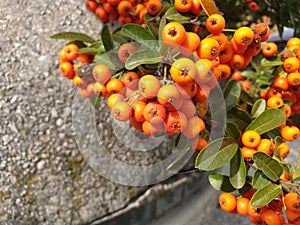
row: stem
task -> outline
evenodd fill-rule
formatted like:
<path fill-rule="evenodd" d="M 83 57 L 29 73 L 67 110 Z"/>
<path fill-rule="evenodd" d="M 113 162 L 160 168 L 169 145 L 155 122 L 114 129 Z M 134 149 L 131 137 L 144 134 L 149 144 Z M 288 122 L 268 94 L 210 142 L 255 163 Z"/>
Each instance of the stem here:
<path fill-rule="evenodd" d="M 223 32 L 235 32 L 237 30 L 235 29 L 223 29 Z"/>
<path fill-rule="evenodd" d="M 129 97 L 124 100 L 127 101 L 130 106 L 132 107 L 137 100 L 138 100 L 141 95 L 141 92 L 138 90 L 136 91 Z"/>
<path fill-rule="evenodd" d="M 164 72 L 163 81 L 163 85 L 167 84 L 166 83 L 167 77 L 167 68 L 168 67 L 164 66 Z"/>
<path fill-rule="evenodd" d="M 286 192 L 294 192 L 298 194 L 299 197 L 300 195 L 300 185 L 295 183 L 293 183 L 289 181 L 280 180 L 280 183 L 283 188 Z"/>

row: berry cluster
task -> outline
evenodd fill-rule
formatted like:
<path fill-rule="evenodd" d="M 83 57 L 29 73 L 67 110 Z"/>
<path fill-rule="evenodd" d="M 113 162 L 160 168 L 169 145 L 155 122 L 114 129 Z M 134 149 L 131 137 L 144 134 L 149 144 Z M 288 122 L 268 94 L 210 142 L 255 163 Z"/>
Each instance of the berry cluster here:
<path fill-rule="evenodd" d="M 109 67 L 104 64 L 94 65 L 91 76 L 79 76 L 75 70 L 84 63 L 92 63 L 92 55 L 77 54 L 78 47 L 74 44 L 69 44 L 60 51 L 60 70 L 63 75 L 74 81 L 74 85 L 79 88 L 79 93 L 84 97 L 90 98 L 96 96 L 106 97 L 113 116 L 116 120 L 125 121 L 129 120 L 136 129 L 143 132 L 147 135 L 153 135 L 160 132 L 166 132 L 170 134 L 182 133 L 188 138 L 193 139 L 193 148 L 198 151 L 207 146 L 207 141 L 200 135 L 206 128 L 203 118 L 207 111 L 207 99 L 211 91 L 220 81 L 230 78 L 233 72 L 246 67 L 250 62 L 253 56 L 259 53 L 261 41 L 266 40 L 269 34 L 269 28 L 264 24 L 259 24 L 253 30 L 247 27 L 242 27 L 235 31 L 231 39 L 224 34 L 225 20 L 220 14 L 213 14 L 206 19 L 206 29 L 211 33 L 201 40 L 199 35 L 189 30 L 180 23 L 175 21 L 167 23 L 162 30 L 162 42 L 169 47 L 178 48 L 178 54 L 169 61 L 169 65 L 162 65 L 164 71 L 153 71 L 149 73 L 137 70 L 125 70 L 116 77 Z M 118 60 L 125 64 L 128 58 L 137 51 L 137 47 L 130 42 L 119 46 L 117 52 Z M 175 4 L 178 8 L 179 3 Z M 78 58 L 79 62 L 75 64 Z"/>
<path fill-rule="evenodd" d="M 255 207 L 250 204 L 250 199 L 255 193 L 255 189 L 251 189 L 242 195 L 238 196 L 227 192 L 223 192 L 219 197 L 219 204 L 222 209 L 227 212 L 233 214 L 239 214 L 243 216 L 249 216 L 250 221 L 254 224 L 261 225 L 259 224 L 278 225 L 298 225 L 300 218 L 300 198 L 297 193 L 292 191 L 284 194 L 280 194 L 269 203 L 262 207 Z M 286 218 L 288 219 L 288 223 L 285 222 Z"/>
<path fill-rule="evenodd" d="M 300 98 L 298 97 L 300 93 L 300 71 L 299 73 L 300 65 L 300 50 L 299 52 L 300 44 L 300 38 L 294 37 L 289 39 L 286 45 L 286 49 L 282 53 L 278 54 L 278 49 L 277 45 L 273 42 L 266 43 L 263 47 L 262 50 L 263 55 L 268 58 L 277 56 L 281 58 L 282 64 L 281 69 L 282 67 L 283 72 L 273 80 L 272 85 L 268 90 L 261 92 L 261 96 L 269 102 L 269 107 L 279 107 L 284 105 L 286 109 L 287 119 L 294 113 L 300 114 Z M 284 104 L 284 101 L 288 101 L 292 104 Z"/>
<path fill-rule="evenodd" d="M 76 52 L 80 49 L 79 48 L 76 44 L 72 43 L 70 43 L 60 50 L 59 55 L 59 59 L 60 67 L 59 67 L 61 74 L 65 77 L 69 79 L 73 79 L 76 87 L 86 87 L 86 82 L 81 81 L 80 85 L 77 83 L 79 80 L 78 74 L 77 76 L 76 73 L 77 68 L 83 64 L 89 64 L 93 62 L 94 56 L 95 55 L 89 54 L 83 54 Z"/>
<path fill-rule="evenodd" d="M 295 182 L 300 178 L 300 163 L 296 169 L 284 161 L 291 151 L 288 142 L 295 141 L 300 135 L 298 114 L 300 114 L 300 38 L 292 38 L 287 42 L 285 51 L 278 53 L 278 46 L 272 42 L 266 42 L 270 34 L 270 27 L 263 22 L 252 26 L 241 26 L 235 30 L 227 29 L 224 17 L 219 13 L 213 1 L 189 0 L 162 1 L 158 0 L 139 1 L 127 0 L 87 0 L 86 5 L 102 22 L 117 21 L 122 27 L 111 33 L 106 23 L 101 33 L 102 40 L 94 41 L 81 34 L 60 51 L 60 70 L 63 76 L 71 79 L 83 98 L 105 98 L 114 120 L 128 123 L 132 128 L 147 136 L 158 136 L 162 134 L 178 135 L 182 134 L 191 144 L 191 148 L 198 153 L 195 168 L 206 170 L 214 170 L 230 162 L 230 175 L 212 174 L 210 181 L 213 187 L 222 192 L 219 199 L 221 208 L 232 214 L 248 215 L 254 224 L 285 224 L 284 212 L 290 224 L 299 224 L 299 184 Z M 208 142 L 209 129 L 219 128 L 218 121 L 213 120 L 213 110 L 209 108 L 209 101 L 217 86 L 221 87 L 225 101 L 225 108 L 228 120 L 224 128 L 225 136 Z M 258 10 L 257 4 L 253 1 L 246 1 L 252 11 Z M 100 42 L 105 52 L 97 47 Z M 255 169 L 253 177 L 250 170 Z M 85 45 L 85 41 L 92 45 Z"/>
<path fill-rule="evenodd" d="M 94 12 L 97 18 L 103 22 L 113 21 L 117 21 L 121 25 L 129 23 L 143 24 L 144 20 L 144 15 L 148 14 L 152 16 L 156 16 L 159 12 L 160 13 L 163 6 L 160 0 L 155 0 L 142 1 L 126 0 L 98 0 L 100 1 L 92 0 L 87 0 L 86 3 L 87 7 L 90 11 Z"/>

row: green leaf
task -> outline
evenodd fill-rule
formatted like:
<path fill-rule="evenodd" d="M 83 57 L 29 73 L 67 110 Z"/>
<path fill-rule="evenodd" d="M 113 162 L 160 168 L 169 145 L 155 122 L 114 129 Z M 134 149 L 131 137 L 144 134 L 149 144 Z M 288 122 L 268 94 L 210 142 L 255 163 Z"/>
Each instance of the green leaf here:
<path fill-rule="evenodd" d="M 131 70 L 135 68 L 140 65 L 145 64 L 155 64 L 160 62 L 162 58 L 158 52 L 154 50 L 140 50 L 129 56 L 125 64 L 126 69 Z"/>
<path fill-rule="evenodd" d="M 278 129 L 274 129 L 270 131 L 265 134 L 269 139 L 272 139 L 277 140 L 279 137 L 282 141 L 281 136 L 281 134 L 279 130 Z"/>
<path fill-rule="evenodd" d="M 103 52 L 102 50 L 97 48 L 85 47 L 86 48 L 81 48 L 77 51 L 78 53 L 87 54 L 94 54 L 103 53 Z"/>
<path fill-rule="evenodd" d="M 166 17 L 164 14 L 160 21 L 159 28 L 159 39 L 161 42 L 162 38 L 162 32 L 163 28 L 166 24 Z"/>
<path fill-rule="evenodd" d="M 219 191 L 226 192 L 234 192 L 236 190 L 232 185 L 229 179 L 229 177 L 218 173 L 213 173 L 215 174 L 210 174 L 208 178 L 210 183 L 213 188 Z"/>
<path fill-rule="evenodd" d="M 115 31 L 112 35 L 112 37 L 113 41 L 118 42 L 116 43 L 123 44 L 128 43 L 128 39 L 124 37 L 124 34 L 120 31 L 116 32 Z"/>
<path fill-rule="evenodd" d="M 102 41 L 95 41 L 97 42 L 93 42 L 89 47 L 93 48 L 97 48 L 103 50 L 101 51 L 105 52 L 105 49 Z"/>
<path fill-rule="evenodd" d="M 113 49 L 114 47 L 113 41 L 110 33 L 109 26 L 108 24 L 105 24 L 103 27 L 101 34 L 101 39 L 103 43 L 104 47 L 106 51 L 107 52 Z"/>
<path fill-rule="evenodd" d="M 165 14 L 167 19 L 172 21 L 176 21 L 180 22 L 189 21 L 190 19 L 190 18 L 179 13 L 175 7 L 172 7 L 168 9 Z"/>
<path fill-rule="evenodd" d="M 153 23 L 149 22 L 145 22 L 147 27 L 151 33 L 154 37 L 156 39 L 158 39 L 158 29 Z"/>
<path fill-rule="evenodd" d="M 283 63 L 283 62 L 279 60 L 273 61 L 268 60 L 265 58 L 264 57 L 261 61 L 261 66 L 269 67 L 273 67 L 282 65 Z"/>
<path fill-rule="evenodd" d="M 249 80 L 256 80 L 257 76 L 258 76 L 257 72 L 248 70 L 242 72 L 243 77 Z"/>
<path fill-rule="evenodd" d="M 254 130 L 258 132 L 259 134 L 263 134 L 269 131 L 270 131 L 284 123 L 286 120 L 284 113 L 277 109 L 269 109 L 267 110 L 266 110 L 262 113 L 254 120 L 249 125 L 246 129 L 247 130 Z"/>
<path fill-rule="evenodd" d="M 266 101 L 263 99 L 258 99 L 254 104 L 251 110 L 251 114 L 252 118 L 256 118 L 257 117 L 265 111 L 266 107 Z"/>
<path fill-rule="evenodd" d="M 235 80 L 230 80 L 227 84 L 224 90 L 223 95 L 224 93 L 224 98 L 227 110 L 231 109 L 236 102 L 239 98 L 241 93 L 241 87 L 239 83 Z"/>
<path fill-rule="evenodd" d="M 232 122 L 238 125 L 240 130 L 245 130 L 247 126 L 251 123 L 251 118 L 247 111 L 246 111 L 235 106 L 231 108 L 227 115 L 228 117 L 228 122 Z"/>
<path fill-rule="evenodd" d="M 55 34 L 49 37 L 52 39 L 63 39 L 71 41 L 80 41 L 84 42 L 91 43 L 95 42 L 95 40 L 87 35 L 82 33 L 74 32 L 63 32 Z"/>
<path fill-rule="evenodd" d="M 269 203 L 281 193 L 282 191 L 281 187 L 272 183 L 265 186 L 265 187 L 255 192 L 250 202 L 251 205 L 255 207 L 260 207 L 264 206 Z"/>
<path fill-rule="evenodd" d="M 245 185 L 246 181 L 247 171 L 245 163 L 241 150 L 238 150 L 234 156 L 230 161 L 230 182 L 234 188 L 239 189 L 243 187 Z"/>
<path fill-rule="evenodd" d="M 144 45 L 150 47 L 148 48 L 155 49 L 157 45 L 157 44 L 158 43 L 154 42 L 155 38 L 148 30 L 139 25 L 135 24 L 125 24 L 124 26 L 123 24 L 121 31 L 126 35 L 136 41 Z"/>
<path fill-rule="evenodd" d="M 115 64 L 111 61 L 109 54 L 96 54 L 94 58 L 94 62 L 98 64 L 104 64 L 110 68 L 111 70 L 115 70 L 116 68 Z"/>
<path fill-rule="evenodd" d="M 227 122 L 229 123 L 226 123 L 226 128 L 225 132 L 226 136 L 231 137 L 235 138 L 233 139 L 238 139 L 240 136 L 240 132 L 237 124 L 231 122 Z"/>
<path fill-rule="evenodd" d="M 98 110 L 100 105 L 101 100 L 101 96 L 97 96 L 95 102 L 95 109 Z"/>
<path fill-rule="evenodd" d="M 280 175 L 282 174 L 283 170 L 279 162 L 268 155 L 262 152 L 256 152 L 253 156 L 253 160 L 258 169 L 262 171 L 269 179 L 275 182 L 279 180 Z"/>
<path fill-rule="evenodd" d="M 222 138 L 214 140 L 207 145 L 198 155 L 196 159 L 195 167 L 201 170 L 205 170 L 208 171 L 216 169 L 221 167 L 228 163 L 236 153 L 238 149 L 238 145 L 233 138 L 229 137 L 227 138 Z"/>
<path fill-rule="evenodd" d="M 270 183 L 270 181 L 266 175 L 261 171 L 260 170 L 256 170 L 253 176 L 252 183 L 253 188 L 258 189 L 260 189 L 264 187 Z"/>
<path fill-rule="evenodd" d="M 251 106 L 252 106 L 254 102 L 253 103 L 253 99 L 245 90 L 241 90 L 240 99 L 245 103 Z"/>

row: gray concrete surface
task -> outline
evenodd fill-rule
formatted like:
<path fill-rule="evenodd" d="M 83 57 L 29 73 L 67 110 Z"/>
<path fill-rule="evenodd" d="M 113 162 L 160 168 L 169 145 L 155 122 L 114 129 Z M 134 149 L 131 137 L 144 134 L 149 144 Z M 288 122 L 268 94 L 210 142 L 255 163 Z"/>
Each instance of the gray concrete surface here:
<path fill-rule="evenodd" d="M 0 73 L 0 184 L 0 224 L 84 224 L 96 217 L 100 217 L 124 207 L 135 193 L 136 188 L 124 186 L 111 182 L 100 176 L 91 169 L 83 159 L 75 143 L 71 120 L 71 105 L 74 93 L 74 89 L 72 83 L 61 76 L 58 70 L 58 51 L 67 42 L 50 40 L 48 36 L 61 31 L 79 31 L 90 35 L 97 39 L 102 24 L 91 14 L 85 9 L 85 1 L 65 0 L 52 1 L 48 0 L 5 0 L 0 2 L 0 46 L 1 50 Z"/>
<path fill-rule="evenodd" d="M 71 109 L 75 90 L 71 82 L 61 76 L 58 70 L 58 51 L 66 42 L 50 40 L 48 36 L 61 31 L 79 31 L 87 34 L 97 39 L 102 24 L 85 8 L 85 0 L 34 0 L 0 0 L 0 49 L 1 53 L 0 68 L 0 209 L 0 224 L 8 225 L 13 224 L 53 224 L 57 225 L 76 224 L 87 224 L 93 220 L 124 208 L 130 201 L 134 197 L 141 194 L 146 189 L 120 185 L 112 182 L 101 176 L 92 169 L 83 158 L 76 145 L 72 128 Z M 211 215 L 211 220 L 218 220 L 218 216 Z M 179 216 L 181 211 L 176 211 Z"/>

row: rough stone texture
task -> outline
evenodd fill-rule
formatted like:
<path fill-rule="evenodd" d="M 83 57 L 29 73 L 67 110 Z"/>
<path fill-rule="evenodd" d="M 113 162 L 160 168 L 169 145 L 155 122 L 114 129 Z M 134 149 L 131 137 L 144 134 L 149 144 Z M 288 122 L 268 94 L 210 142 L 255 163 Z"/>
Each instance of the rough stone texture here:
<path fill-rule="evenodd" d="M 1 53 L 0 68 L 0 200 L 0 224 L 63 224 L 84 224 L 125 207 L 131 199 L 144 189 L 130 187 L 114 183 L 97 174 L 86 162 L 79 151 L 75 142 L 72 126 L 71 109 L 75 90 L 71 82 L 61 76 L 58 70 L 58 51 L 67 42 L 50 40 L 49 36 L 55 33 L 63 31 L 79 31 L 87 34 L 97 39 L 101 24 L 92 14 L 85 9 L 85 0 L 34 0 L 0 0 L 0 49 Z"/>
<path fill-rule="evenodd" d="M 49 36 L 55 33 L 63 31 L 79 31 L 87 34 L 97 39 L 101 24 L 92 14 L 85 9 L 85 1 L 63 0 L 51 1 L 5 0 L 0 2 L 0 45 L 1 51 L 0 74 L 1 79 L 0 86 L 0 127 L 0 224 L 83 224 L 96 217 L 100 217 L 123 207 L 129 202 L 130 194 L 134 195 L 136 189 L 111 182 L 100 176 L 89 167 L 78 150 L 74 138 L 71 115 L 71 105 L 75 89 L 71 82 L 61 76 L 58 69 L 58 51 L 67 42 L 50 40 Z"/>

